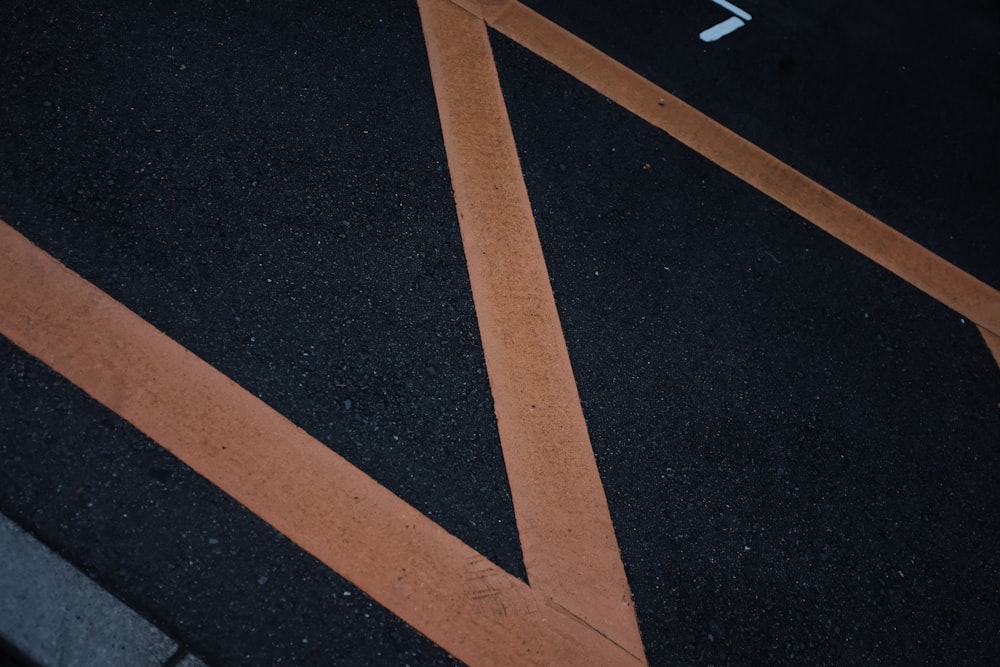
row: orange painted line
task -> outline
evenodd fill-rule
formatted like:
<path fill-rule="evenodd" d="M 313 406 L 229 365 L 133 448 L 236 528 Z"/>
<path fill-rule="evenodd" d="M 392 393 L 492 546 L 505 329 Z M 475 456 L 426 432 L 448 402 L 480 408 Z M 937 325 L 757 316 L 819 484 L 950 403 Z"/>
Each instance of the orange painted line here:
<path fill-rule="evenodd" d="M 1000 292 L 951 264 L 789 166 L 570 33 L 518 2 L 512 1 L 504 3 L 486 2 L 482 11 L 491 26 L 548 61 L 769 196 L 841 241 L 990 332 L 1000 335 Z"/>
<path fill-rule="evenodd" d="M 419 4 L 472 289 L 529 584 L 639 658 L 644 653 L 630 591 L 589 436 L 505 106 L 484 20 L 447 0 L 420 0 Z"/>
<path fill-rule="evenodd" d="M 470 664 L 531 665 L 636 664 L 640 661 L 480 555 L 238 385 L 48 255 L 6 224 L 0 221 L 0 333 L 104 404 L 240 503 L 456 657 Z"/>
<path fill-rule="evenodd" d="M 1000 365 L 1000 336 L 987 330 L 982 327 L 978 327 L 979 330 L 999 367 Z"/>

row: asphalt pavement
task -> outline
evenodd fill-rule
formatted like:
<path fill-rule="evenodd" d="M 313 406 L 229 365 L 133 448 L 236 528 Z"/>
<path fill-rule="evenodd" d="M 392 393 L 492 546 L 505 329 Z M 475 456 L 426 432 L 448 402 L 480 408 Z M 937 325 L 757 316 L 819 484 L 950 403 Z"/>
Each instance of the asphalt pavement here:
<path fill-rule="evenodd" d="M 1000 648 L 1000 369 L 975 324 L 496 30 L 491 43 L 563 330 L 650 664 L 990 664 Z M 526 579 L 417 3 L 332 3 L 2 2 L 0 17 L 0 220 L 259 398 L 508 573 Z M 734 14 L 722 4 L 527 0 L 530 7 L 990 286 L 1000 287 L 997 128 L 1000 111 L 1000 13 L 992 3 L 737 2 L 753 19 L 712 43 L 698 34 Z M 208 665 L 432 665 L 458 662 L 444 650 L 42 362 L 0 335 L 0 512 L 166 637 L 167 660 L 199 659 Z"/>

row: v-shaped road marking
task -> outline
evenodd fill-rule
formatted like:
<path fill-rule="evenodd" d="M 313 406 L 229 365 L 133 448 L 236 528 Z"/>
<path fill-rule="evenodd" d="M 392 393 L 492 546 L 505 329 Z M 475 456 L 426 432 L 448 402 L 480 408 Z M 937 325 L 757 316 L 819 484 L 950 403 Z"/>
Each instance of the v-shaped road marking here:
<path fill-rule="evenodd" d="M 486 23 L 549 60 L 975 322 L 997 355 L 1000 326 L 1000 293 L 919 246 L 518 3 L 513 1 L 419 0 L 466 253 L 530 586 L 508 574 L 239 386 L 0 222 L 0 332 L 104 404 L 331 568 L 455 656 L 470 664 L 637 665 L 645 661 L 628 587 L 578 399 L 487 38 Z"/>
<path fill-rule="evenodd" d="M 84 390 L 304 549 L 458 658 L 470 664 L 588 664 L 631 665 L 643 662 L 544 595 L 508 574 L 241 387 L 50 256 L 6 224 L 0 222 L 0 333 Z"/>
<path fill-rule="evenodd" d="M 236 384 L 51 257 L 6 224 L 0 222 L 0 332 L 101 402 L 303 548 L 457 657 L 471 664 L 645 664 L 645 658 L 631 597 L 579 401 L 483 21 L 445 0 L 421 5 L 473 289 L 530 586 L 503 571 Z"/>

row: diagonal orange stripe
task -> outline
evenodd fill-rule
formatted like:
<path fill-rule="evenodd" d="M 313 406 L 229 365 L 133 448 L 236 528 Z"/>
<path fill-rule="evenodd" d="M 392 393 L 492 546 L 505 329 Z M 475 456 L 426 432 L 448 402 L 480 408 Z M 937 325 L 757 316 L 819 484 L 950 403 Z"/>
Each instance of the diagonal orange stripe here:
<path fill-rule="evenodd" d="M 448 0 L 420 0 L 419 4 L 464 246 L 527 574 L 530 585 L 637 656 L 644 654 L 630 591 L 588 433 L 519 162 L 484 22 Z"/>
<path fill-rule="evenodd" d="M 695 109 L 532 10 L 515 1 L 503 3 L 490 1 L 482 3 L 489 9 L 483 12 L 492 27 L 665 132 L 848 245 L 990 332 L 1000 335 L 1000 292 L 944 260 Z"/>
<path fill-rule="evenodd" d="M 472 664 L 522 665 L 639 664 L 637 659 L 480 555 L 216 370 L 70 270 L 0 220 L 0 332 L 101 402 L 328 566 L 458 658 Z"/>

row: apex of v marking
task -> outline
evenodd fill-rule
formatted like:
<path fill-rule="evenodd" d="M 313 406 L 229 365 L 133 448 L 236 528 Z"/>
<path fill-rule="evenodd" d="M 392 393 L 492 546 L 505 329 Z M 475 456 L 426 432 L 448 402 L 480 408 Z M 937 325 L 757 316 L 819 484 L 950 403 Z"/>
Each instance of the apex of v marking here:
<path fill-rule="evenodd" d="M 507 8 L 513 4 L 513 0 L 450 0 L 455 4 L 461 7 L 477 18 L 483 19 L 488 22 L 494 19 L 504 12 Z"/>

